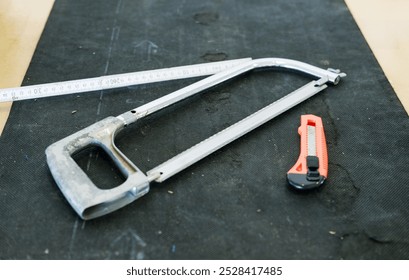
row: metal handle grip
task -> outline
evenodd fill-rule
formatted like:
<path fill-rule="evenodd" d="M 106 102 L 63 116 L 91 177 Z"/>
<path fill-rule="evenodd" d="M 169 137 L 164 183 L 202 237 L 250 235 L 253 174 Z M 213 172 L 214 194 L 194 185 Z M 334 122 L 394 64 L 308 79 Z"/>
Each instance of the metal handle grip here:
<path fill-rule="evenodd" d="M 71 205 L 82 219 L 92 219 L 106 214 L 116 210 L 126 205 L 145 194 L 149 191 L 149 182 L 147 177 L 127 158 L 121 153 L 114 143 L 115 134 L 123 128 L 124 123 L 116 117 L 108 117 L 84 129 L 49 146 L 46 150 L 47 161 L 51 172 L 57 184 Z M 126 179 L 121 185 L 112 189 L 105 190 L 98 188 L 72 158 L 72 155 L 89 146 L 99 146 L 105 151 L 119 169 Z"/>

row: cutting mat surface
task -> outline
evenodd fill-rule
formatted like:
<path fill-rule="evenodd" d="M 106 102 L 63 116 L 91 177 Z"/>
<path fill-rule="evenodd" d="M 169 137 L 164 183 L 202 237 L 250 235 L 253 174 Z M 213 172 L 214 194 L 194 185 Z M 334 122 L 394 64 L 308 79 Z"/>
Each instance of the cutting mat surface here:
<path fill-rule="evenodd" d="M 325 68 L 340 68 L 349 76 L 337 86 L 330 88 L 162 184 L 153 185 L 151 192 L 134 203 L 106 217 L 85 222 L 78 218 L 58 189 L 46 166 L 44 151 L 48 145 L 110 115 L 116 115 L 187 85 L 193 81 L 179 81 L 15 103 L 0 141 L 0 214 L 0 259 L 255 259 L 397 259 L 409 257 L 408 183 L 408 120 L 407 115 L 343 1 L 257 1 L 207 1 L 172 2 L 166 1 L 137 2 L 128 0 L 87 2 L 79 1 L 56 1 L 23 82 L 27 85 L 242 57 L 282 57 L 296 59 Z M 145 171 L 293 90 L 310 80 L 297 74 L 266 70 L 249 73 L 184 102 L 131 127 L 118 136 L 116 143 L 126 155 Z M 304 194 L 295 193 L 286 186 L 285 174 L 298 158 L 299 141 L 297 130 L 301 114 L 321 115 L 326 130 L 329 154 L 329 180 L 321 190 Z M 95 179 L 108 186 L 116 183 L 97 150 L 77 160 Z"/>

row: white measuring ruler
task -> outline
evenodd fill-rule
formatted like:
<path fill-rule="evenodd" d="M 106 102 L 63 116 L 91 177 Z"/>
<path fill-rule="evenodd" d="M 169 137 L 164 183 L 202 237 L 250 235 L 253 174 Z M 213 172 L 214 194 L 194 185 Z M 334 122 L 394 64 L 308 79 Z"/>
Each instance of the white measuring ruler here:
<path fill-rule="evenodd" d="M 251 58 L 244 58 L 240 59 L 230 60 L 225 61 L 205 63 L 174 67 L 112 75 L 67 81 L 11 88 L 0 89 L 0 102 L 6 102 L 33 99 L 77 93 L 96 91 L 107 89 L 117 88 L 143 84 L 196 77 L 212 75 L 240 64 L 251 60 Z"/>

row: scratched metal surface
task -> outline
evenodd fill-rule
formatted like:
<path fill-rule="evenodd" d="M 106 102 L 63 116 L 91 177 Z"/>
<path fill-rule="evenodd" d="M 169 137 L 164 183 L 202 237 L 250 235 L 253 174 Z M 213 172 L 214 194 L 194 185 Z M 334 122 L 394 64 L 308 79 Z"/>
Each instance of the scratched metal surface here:
<path fill-rule="evenodd" d="M 330 88 L 162 184 L 154 184 L 146 196 L 110 215 L 86 222 L 79 219 L 62 196 L 48 170 L 43 152 L 48 145 L 110 115 L 116 115 L 187 85 L 193 81 L 178 81 L 15 103 L 0 143 L 0 259 L 405 259 L 409 258 L 408 183 L 408 118 L 359 31 L 342 0 L 284 1 L 102 1 L 58 0 L 55 5 L 24 81 L 26 85 L 227 59 L 270 56 L 296 59 L 319 66 L 340 68 L 349 75 L 340 85 Z M 129 128 L 118 136 L 116 143 L 126 155 L 145 171 L 309 81 L 307 77 L 274 71 L 256 71 L 242 76 L 159 113 Z M 295 193 L 286 186 L 285 173 L 297 160 L 299 140 L 297 133 L 300 115 L 308 113 L 323 117 L 329 152 L 329 179 L 321 190 L 303 194 Z M 79 164 L 103 187 L 114 186 L 118 181 L 100 151 L 89 151 L 78 157 Z"/>

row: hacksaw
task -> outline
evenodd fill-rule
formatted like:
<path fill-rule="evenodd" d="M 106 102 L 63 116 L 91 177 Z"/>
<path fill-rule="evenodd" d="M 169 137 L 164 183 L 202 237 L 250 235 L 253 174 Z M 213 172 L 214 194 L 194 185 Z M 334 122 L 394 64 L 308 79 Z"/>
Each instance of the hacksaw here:
<path fill-rule="evenodd" d="M 99 217 L 112 212 L 130 203 L 148 193 L 151 182 L 162 182 L 224 146 L 326 88 L 328 83 L 336 85 L 346 74 L 334 69 L 323 69 L 299 61 L 280 58 L 262 58 L 245 61 L 162 97 L 115 117 L 108 117 L 49 146 L 46 150 L 47 162 L 55 181 L 66 198 L 78 215 L 85 220 Z M 253 69 L 271 67 L 281 69 L 290 69 L 316 78 L 305 85 L 225 129 L 219 132 L 163 163 L 144 173 L 116 147 L 114 140 L 119 131 L 147 116 L 200 92 Z M 121 185 L 111 189 L 99 189 L 81 168 L 76 163 L 72 155 L 90 146 L 97 146 L 103 149 L 112 160 L 126 179 Z"/>

